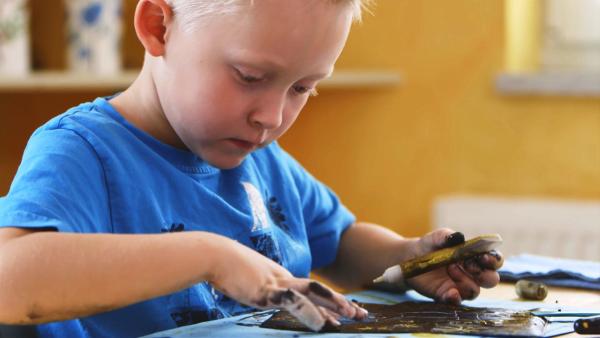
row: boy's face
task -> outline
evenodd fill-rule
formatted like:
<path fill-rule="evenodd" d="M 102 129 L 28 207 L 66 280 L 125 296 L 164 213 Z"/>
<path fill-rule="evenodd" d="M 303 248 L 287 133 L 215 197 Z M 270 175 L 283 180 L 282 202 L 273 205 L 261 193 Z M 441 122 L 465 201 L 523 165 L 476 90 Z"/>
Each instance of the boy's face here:
<path fill-rule="evenodd" d="M 259 0 L 237 13 L 206 18 L 194 32 L 184 33 L 176 23 L 169 28 L 165 56 L 158 60 L 154 73 L 156 88 L 164 114 L 178 141 L 210 164 L 225 169 L 237 167 L 249 153 L 268 144 L 282 135 L 294 121 L 318 82 L 330 74 L 346 40 L 352 21 L 351 9 L 344 5 L 332 4 L 324 0 Z"/>

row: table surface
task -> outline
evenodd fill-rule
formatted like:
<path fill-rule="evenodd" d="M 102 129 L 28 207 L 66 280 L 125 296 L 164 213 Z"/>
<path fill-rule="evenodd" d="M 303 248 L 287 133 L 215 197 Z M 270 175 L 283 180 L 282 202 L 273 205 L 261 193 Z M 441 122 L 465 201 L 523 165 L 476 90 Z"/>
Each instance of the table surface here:
<path fill-rule="evenodd" d="M 548 304 L 570 306 L 593 309 L 600 310 L 600 291 L 549 286 L 548 297 L 541 303 Z M 519 301 L 514 288 L 514 283 L 500 283 L 497 287 L 490 289 L 482 289 L 480 296 L 481 298 L 503 300 L 510 300 Z"/>
<path fill-rule="evenodd" d="M 548 297 L 543 301 L 528 301 L 520 300 L 516 294 L 513 283 L 502 283 L 491 289 L 482 289 L 481 293 L 477 300 L 463 303 L 467 305 L 528 309 L 539 308 L 551 310 L 574 311 L 572 310 L 592 312 L 600 314 L 600 291 L 555 287 L 549 287 Z M 251 325 L 248 327 L 240 326 L 241 322 L 240 318 L 253 317 L 246 315 L 208 322 L 156 333 L 147 337 L 162 337 L 185 338 L 210 336 L 211 337 L 228 337 L 242 334 L 248 337 L 300 337 L 307 335 L 314 337 L 390 337 L 390 334 L 372 334 L 356 335 L 299 333 L 290 331 L 275 331 L 267 329 L 261 329 Z M 421 297 L 412 291 L 405 295 L 392 295 L 379 293 L 375 291 L 366 291 L 353 294 L 365 296 L 367 300 L 380 300 L 386 302 L 401 301 L 403 297 Z M 459 336 L 424 334 L 401 334 L 393 337 L 430 337 L 459 337 Z M 574 333 L 570 333 L 559 337 L 584 337 Z"/>
<path fill-rule="evenodd" d="M 546 299 L 539 303 L 551 306 L 568 307 L 572 307 L 584 309 L 588 309 L 594 312 L 600 312 L 600 291 L 567 288 L 561 287 L 556 287 L 548 286 L 549 291 Z M 500 283 L 497 287 L 490 289 L 483 289 L 479 297 L 485 299 L 507 301 L 505 300 L 517 301 L 521 301 L 516 294 L 514 287 L 514 283 Z M 586 337 L 575 333 L 559 336 L 562 337 Z"/>

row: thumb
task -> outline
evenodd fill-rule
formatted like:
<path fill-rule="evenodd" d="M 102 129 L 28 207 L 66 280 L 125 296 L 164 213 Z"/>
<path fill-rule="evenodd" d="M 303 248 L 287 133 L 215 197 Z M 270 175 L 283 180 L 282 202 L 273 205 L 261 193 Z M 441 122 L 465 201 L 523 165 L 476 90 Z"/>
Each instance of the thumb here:
<path fill-rule="evenodd" d="M 428 252 L 448 247 L 456 246 L 465 242 L 465 235 L 461 232 L 456 232 L 453 230 L 446 228 L 442 228 L 433 231 L 425 235 L 421 239 L 424 251 Z"/>

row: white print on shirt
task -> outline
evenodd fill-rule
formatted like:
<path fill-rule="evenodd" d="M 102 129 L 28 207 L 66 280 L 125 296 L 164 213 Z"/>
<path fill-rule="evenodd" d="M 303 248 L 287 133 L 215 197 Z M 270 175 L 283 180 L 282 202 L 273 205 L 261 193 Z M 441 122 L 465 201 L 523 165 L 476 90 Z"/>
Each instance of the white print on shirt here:
<path fill-rule="evenodd" d="M 267 211 L 265 205 L 264 201 L 259 191 L 252 183 L 248 182 L 241 182 L 248 196 L 249 202 L 252 210 L 253 218 L 253 225 L 251 231 L 253 232 L 268 228 L 270 224 Z"/>
<path fill-rule="evenodd" d="M 219 298 L 219 294 L 218 296 L 217 292 L 211 284 L 210 286 L 210 291 L 212 296 L 214 300 L 216 300 Z"/>

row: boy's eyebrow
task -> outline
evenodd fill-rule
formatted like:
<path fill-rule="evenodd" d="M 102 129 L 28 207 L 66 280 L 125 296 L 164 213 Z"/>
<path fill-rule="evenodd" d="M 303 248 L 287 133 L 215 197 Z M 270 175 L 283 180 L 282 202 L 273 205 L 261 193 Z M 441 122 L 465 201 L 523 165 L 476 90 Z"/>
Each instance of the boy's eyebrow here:
<path fill-rule="evenodd" d="M 265 69 L 272 69 L 276 70 L 285 69 L 285 62 L 257 53 L 250 51 L 246 49 L 240 49 L 231 52 L 227 54 L 228 59 L 233 62 L 242 65 L 252 67 L 257 67 Z"/>
<path fill-rule="evenodd" d="M 328 71 L 324 73 L 320 73 L 306 77 L 309 79 L 323 79 L 330 78 L 332 75 L 334 71 L 334 67 L 332 66 L 329 71 Z"/>
<path fill-rule="evenodd" d="M 254 67 L 258 67 L 264 69 L 271 69 L 278 70 L 285 69 L 284 65 L 278 62 L 266 59 L 250 59 L 250 61 L 238 61 L 237 63 L 247 66 Z"/>

